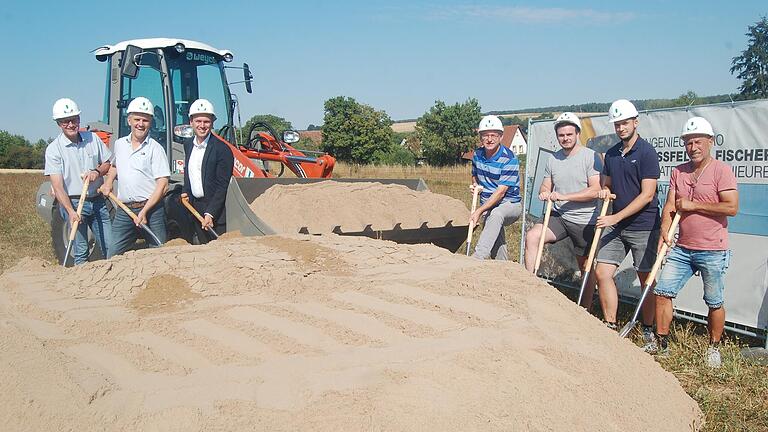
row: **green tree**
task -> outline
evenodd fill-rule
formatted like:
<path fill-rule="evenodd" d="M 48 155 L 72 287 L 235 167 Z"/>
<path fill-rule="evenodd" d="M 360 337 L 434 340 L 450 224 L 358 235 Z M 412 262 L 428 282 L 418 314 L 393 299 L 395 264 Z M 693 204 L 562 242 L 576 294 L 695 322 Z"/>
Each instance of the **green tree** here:
<path fill-rule="evenodd" d="M 768 98 L 768 19 L 764 16 L 755 25 L 749 26 L 746 35 L 749 40 L 747 48 L 740 55 L 733 58 L 730 70 L 731 74 L 737 73 L 736 78 L 743 80 L 740 89 L 740 95 L 746 99 L 759 98 Z"/>
<path fill-rule="evenodd" d="M 516 115 L 512 117 L 500 117 L 502 121 L 502 124 L 506 126 L 511 125 L 516 125 L 520 128 L 523 133 L 527 134 L 528 119 L 522 119 Z"/>
<path fill-rule="evenodd" d="M 429 164 L 439 166 L 450 165 L 458 163 L 463 153 L 474 148 L 478 140 L 475 130 L 481 117 L 480 108 L 477 100 L 473 98 L 463 103 L 459 103 L 449 106 L 439 100 L 423 115 L 417 120 L 416 133 L 421 143 L 421 151 Z"/>
<path fill-rule="evenodd" d="M 279 136 L 275 138 L 282 138 L 282 132 L 293 129 L 291 122 L 281 117 L 270 114 L 258 114 L 260 115 L 255 115 L 248 120 L 243 127 L 244 134 L 247 134 L 256 123 L 265 123 L 271 127 Z M 263 131 L 266 129 L 257 129 Z"/>
<path fill-rule="evenodd" d="M 359 103 L 350 97 L 338 96 L 325 101 L 324 108 L 325 112 L 322 133 L 323 138 L 321 148 L 341 161 L 357 163 L 370 163 L 375 161 L 378 156 L 388 153 L 392 147 L 392 139 L 391 118 L 383 111 L 378 111 L 370 106 Z"/>
<path fill-rule="evenodd" d="M 47 142 L 41 139 L 34 145 L 21 135 L 13 135 L 6 131 L 0 129 L 0 167 L 5 168 L 30 168 L 39 169 L 44 167 L 44 154 Z"/>

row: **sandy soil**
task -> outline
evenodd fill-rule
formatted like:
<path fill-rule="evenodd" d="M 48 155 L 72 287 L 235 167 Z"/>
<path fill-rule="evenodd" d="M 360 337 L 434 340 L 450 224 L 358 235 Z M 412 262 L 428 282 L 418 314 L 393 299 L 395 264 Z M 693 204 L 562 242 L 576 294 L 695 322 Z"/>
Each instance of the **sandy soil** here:
<path fill-rule="evenodd" d="M 346 183 L 325 181 L 303 185 L 276 185 L 269 188 L 251 204 L 252 210 L 276 231 L 282 233 L 297 233 L 304 227 L 308 233 L 330 233 L 339 225 L 343 232 L 358 232 L 370 225 L 372 230 L 392 230 L 398 223 L 402 229 L 418 228 L 426 223 L 428 227 L 442 227 L 451 222 L 452 226 L 468 225 L 469 212 L 465 204 L 454 198 L 428 191 L 417 192 L 401 185 L 390 184 L 386 185 L 374 182 Z M 312 209 L 311 214 L 307 214 L 308 207 Z"/>
<path fill-rule="evenodd" d="M 402 246 L 379 240 L 333 236 L 237 237 L 199 246 L 182 245 L 130 252 L 116 258 L 67 269 L 28 259 L 0 275 L 0 417 L 3 430 L 216 431 L 262 430 L 617 431 L 686 431 L 700 428 L 703 414 L 674 378 L 629 341 L 620 338 L 552 288 L 527 274 L 518 264 L 475 261 L 432 246 Z"/>

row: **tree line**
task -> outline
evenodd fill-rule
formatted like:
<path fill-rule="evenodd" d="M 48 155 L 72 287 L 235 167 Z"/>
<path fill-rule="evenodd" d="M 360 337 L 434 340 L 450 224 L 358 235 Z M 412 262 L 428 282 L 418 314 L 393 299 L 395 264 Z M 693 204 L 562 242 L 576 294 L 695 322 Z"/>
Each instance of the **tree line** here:
<path fill-rule="evenodd" d="M 31 169 L 42 169 L 44 165 L 45 150 L 49 141 L 41 139 L 34 143 L 32 143 L 22 136 L 12 134 L 4 130 L 0 130 L 0 168 Z"/>

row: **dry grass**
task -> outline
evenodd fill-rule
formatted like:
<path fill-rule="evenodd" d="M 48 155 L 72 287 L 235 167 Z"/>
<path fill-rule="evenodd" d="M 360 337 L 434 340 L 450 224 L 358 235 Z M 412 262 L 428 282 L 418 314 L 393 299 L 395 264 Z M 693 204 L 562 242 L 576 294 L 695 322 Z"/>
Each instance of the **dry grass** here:
<path fill-rule="evenodd" d="M 35 210 L 35 194 L 39 186 L 46 178 L 41 174 L 33 174 L 29 173 L 19 174 L 1 173 L 0 178 L 0 272 L 15 264 L 21 257 L 36 257 L 55 263 L 50 233 L 50 228 L 37 214 Z"/>
<path fill-rule="evenodd" d="M 670 358 L 660 360 L 661 366 L 676 376 L 686 391 L 698 402 L 706 417 L 706 424 L 703 430 L 707 432 L 724 431 L 768 431 L 768 367 L 744 359 L 740 354 L 740 348 L 747 345 L 744 341 L 732 337 L 727 339 L 722 349 L 724 364 L 720 370 L 708 370 L 702 361 L 706 349 L 706 338 L 703 326 L 686 323 L 674 325 Z M 54 262 L 50 237 L 50 230 L 35 212 L 34 194 L 44 178 L 41 174 L 0 174 L 0 271 L 7 269 L 23 257 L 30 256 Z M 470 176 L 468 166 L 438 169 L 427 167 L 376 167 L 339 164 L 336 173 L 336 177 L 379 178 L 423 178 L 432 191 L 457 198 L 469 205 L 470 198 L 467 187 Z M 516 257 L 519 240 L 519 223 L 507 228 L 508 242 L 512 256 Z M 623 307 L 623 316 L 627 317 L 631 311 Z M 655 413 L 644 413 L 650 416 Z"/>

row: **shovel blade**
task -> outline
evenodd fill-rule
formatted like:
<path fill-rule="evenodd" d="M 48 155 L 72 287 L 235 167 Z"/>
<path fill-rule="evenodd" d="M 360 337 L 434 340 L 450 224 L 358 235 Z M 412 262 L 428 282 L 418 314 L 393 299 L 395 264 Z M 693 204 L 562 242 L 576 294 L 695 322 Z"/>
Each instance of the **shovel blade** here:
<path fill-rule="evenodd" d="M 589 278 L 590 273 L 588 270 L 584 275 L 581 285 L 579 295 L 577 301 L 577 305 L 581 305 L 581 303 L 586 285 Z"/>
<path fill-rule="evenodd" d="M 209 228 L 209 230 L 217 240 L 220 237 L 218 233 L 216 231 L 215 232 L 213 228 Z"/>
<path fill-rule="evenodd" d="M 70 255 L 72 244 L 73 246 L 73 241 L 69 241 L 66 251 L 64 258 L 63 256 L 62 266 L 66 267 L 67 261 Z"/>
<path fill-rule="evenodd" d="M 151 230 L 146 224 L 141 224 L 140 226 L 152 239 L 158 246 L 162 246 L 162 243 Z"/>
<path fill-rule="evenodd" d="M 633 320 L 629 322 L 620 330 L 619 335 L 622 339 L 623 338 L 627 337 L 628 335 L 632 330 L 635 326 L 637 322 L 636 320 Z"/>

